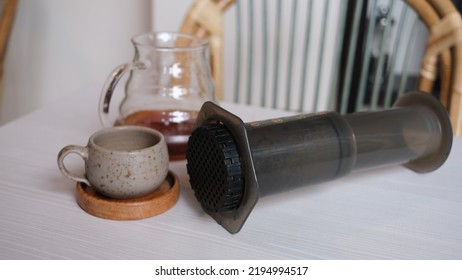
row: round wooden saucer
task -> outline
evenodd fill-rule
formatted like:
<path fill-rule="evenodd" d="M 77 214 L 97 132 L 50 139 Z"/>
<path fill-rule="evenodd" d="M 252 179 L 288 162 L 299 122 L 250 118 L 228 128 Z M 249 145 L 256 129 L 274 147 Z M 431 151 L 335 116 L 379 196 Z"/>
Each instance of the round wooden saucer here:
<path fill-rule="evenodd" d="M 134 199 L 117 199 L 109 198 L 100 194 L 92 187 L 81 183 L 77 183 L 77 192 L 76 197 L 78 205 L 89 214 L 102 218 L 116 220 L 133 220 L 151 217 L 162 213 L 174 206 L 178 199 L 179 195 L 179 184 L 178 177 L 170 170 L 162 185 L 151 193 Z"/>

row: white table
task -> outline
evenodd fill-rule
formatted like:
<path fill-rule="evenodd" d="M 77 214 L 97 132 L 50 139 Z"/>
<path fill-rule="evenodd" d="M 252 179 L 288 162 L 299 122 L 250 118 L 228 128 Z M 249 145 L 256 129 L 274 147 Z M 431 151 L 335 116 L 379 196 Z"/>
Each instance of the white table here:
<path fill-rule="evenodd" d="M 88 137 L 101 127 L 96 112 L 99 95 L 99 86 L 68 96 L 64 96 L 61 100 L 0 128 L 0 259 L 462 259 L 462 139 L 454 139 L 453 150 L 445 165 L 433 173 L 418 175 L 401 166 L 389 167 L 354 173 L 342 179 L 260 199 L 240 233 L 231 235 L 202 211 L 189 186 L 184 161 L 171 164 L 171 169 L 180 177 L 181 193 L 178 203 L 169 211 L 159 216 L 137 221 L 111 221 L 92 216 L 80 209 L 75 200 L 75 183 L 65 178 L 57 169 L 56 158 L 59 149 L 68 144 L 86 144 Z M 282 116 L 281 112 L 228 104 L 222 105 L 247 121 Z M 79 158 L 68 160 L 77 168 L 84 165 Z"/>

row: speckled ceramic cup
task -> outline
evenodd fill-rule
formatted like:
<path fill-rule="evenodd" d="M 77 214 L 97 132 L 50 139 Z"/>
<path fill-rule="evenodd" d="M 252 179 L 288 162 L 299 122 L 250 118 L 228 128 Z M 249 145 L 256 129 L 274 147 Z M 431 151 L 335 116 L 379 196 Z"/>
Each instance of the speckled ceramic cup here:
<path fill-rule="evenodd" d="M 125 199 L 138 197 L 153 191 L 161 185 L 168 172 L 169 159 L 166 142 L 163 135 L 159 132 L 149 128 L 137 126 L 122 126 L 103 129 L 90 136 L 87 146 L 69 145 L 63 148 L 58 155 L 58 167 L 65 176 L 73 180 L 93 186 L 100 193 L 112 198 Z M 67 169 L 64 164 L 64 158 L 71 153 L 79 154 L 85 161 L 85 175 L 77 175 Z"/>

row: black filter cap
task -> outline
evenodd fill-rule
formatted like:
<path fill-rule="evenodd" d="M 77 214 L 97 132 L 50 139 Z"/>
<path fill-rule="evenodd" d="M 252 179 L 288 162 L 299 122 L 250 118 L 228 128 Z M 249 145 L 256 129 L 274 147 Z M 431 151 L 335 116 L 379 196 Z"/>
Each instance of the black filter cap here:
<path fill-rule="evenodd" d="M 224 124 L 210 124 L 198 127 L 192 133 L 188 142 L 188 150 L 186 155 L 187 161 L 187 171 L 190 178 L 191 186 L 197 199 L 205 209 L 214 212 L 219 212 L 231 210 L 238 208 L 242 200 L 244 189 L 244 175 L 240 157 L 234 140 L 231 134 Z"/>

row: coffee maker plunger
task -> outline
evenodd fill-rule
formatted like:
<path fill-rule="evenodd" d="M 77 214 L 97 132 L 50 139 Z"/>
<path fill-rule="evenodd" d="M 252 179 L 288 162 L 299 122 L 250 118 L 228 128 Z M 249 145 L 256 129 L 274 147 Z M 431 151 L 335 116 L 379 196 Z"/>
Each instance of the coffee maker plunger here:
<path fill-rule="evenodd" d="M 105 127 L 116 125 L 139 125 L 153 128 L 163 133 L 167 143 L 170 160 L 180 160 L 185 158 L 188 139 L 191 133 L 200 108 L 205 101 L 215 101 L 213 84 L 210 70 L 208 40 L 200 39 L 193 36 L 179 33 L 160 32 L 144 34 L 133 37 L 131 41 L 135 49 L 135 55 L 132 62 L 123 64 L 114 69 L 104 85 L 99 104 L 99 116 L 102 123 Z M 129 74 L 125 87 L 125 95 L 119 107 L 119 115 L 115 122 L 110 120 L 109 115 L 110 101 L 118 81 L 127 73 Z"/>

